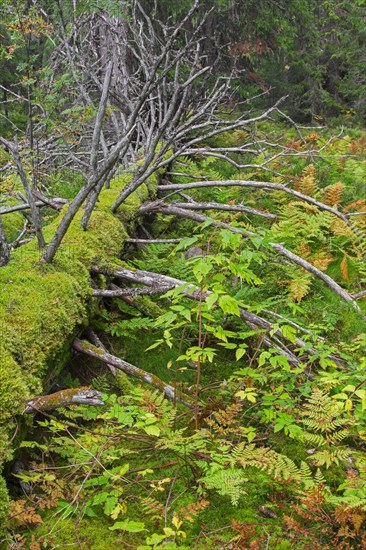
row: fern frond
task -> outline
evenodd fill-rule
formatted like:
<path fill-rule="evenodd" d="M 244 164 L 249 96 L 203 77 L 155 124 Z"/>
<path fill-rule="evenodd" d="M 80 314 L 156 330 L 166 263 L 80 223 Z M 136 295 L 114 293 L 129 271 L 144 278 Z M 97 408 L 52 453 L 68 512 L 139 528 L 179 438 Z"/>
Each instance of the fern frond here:
<path fill-rule="evenodd" d="M 310 483 L 311 479 L 311 470 L 305 465 L 299 468 L 293 461 L 285 455 L 278 453 L 272 449 L 255 447 L 255 444 L 247 444 L 241 443 L 232 450 L 231 459 L 233 463 L 238 464 L 244 468 L 251 466 L 267 472 L 278 479 L 287 480 L 293 480 L 302 483 Z"/>
<path fill-rule="evenodd" d="M 315 165 L 311 164 L 304 169 L 300 179 L 296 182 L 294 186 L 295 190 L 309 196 L 313 196 L 317 186 L 316 179 L 316 170 Z"/>
<path fill-rule="evenodd" d="M 311 459 L 314 464 L 318 466 L 324 466 L 328 468 L 335 464 L 337 465 L 341 462 L 345 461 L 352 453 L 352 450 L 347 448 L 332 447 L 331 449 L 323 449 L 313 454 Z"/>
<path fill-rule="evenodd" d="M 324 189 L 324 199 L 323 199 L 326 205 L 327 204 L 331 206 L 336 206 L 340 204 L 342 199 L 342 195 L 345 187 L 343 183 L 341 182 L 337 182 L 333 184 L 328 186 Z"/>
<path fill-rule="evenodd" d="M 152 520 L 161 518 L 164 512 L 164 508 L 163 504 L 153 497 L 149 496 L 150 497 L 145 497 L 140 499 L 139 503 L 141 507 L 141 511 L 143 515 L 147 515 Z"/>
<path fill-rule="evenodd" d="M 298 273 L 289 281 L 288 286 L 288 290 L 290 299 L 295 302 L 299 302 L 303 297 L 307 295 L 310 289 L 311 283 L 311 276 L 304 271 L 302 272 L 298 271 Z"/>
<path fill-rule="evenodd" d="M 316 253 L 311 255 L 309 259 L 313 266 L 322 271 L 326 271 L 327 268 L 329 264 L 333 261 L 333 257 L 329 254 L 329 251 L 321 250 Z"/>
<path fill-rule="evenodd" d="M 340 267 L 342 275 L 345 281 L 349 281 L 348 266 L 348 255 L 346 254 L 344 254 L 343 258 L 340 264 Z"/>
<path fill-rule="evenodd" d="M 232 467 L 224 470 L 220 470 L 210 473 L 198 480 L 204 484 L 207 489 L 215 489 L 220 495 L 229 497 L 233 506 L 237 506 L 239 500 L 242 495 L 246 494 L 242 487 L 246 483 L 247 479 L 244 475 L 244 472 L 240 469 Z"/>
<path fill-rule="evenodd" d="M 349 423 L 349 420 L 343 417 L 344 409 L 342 403 L 335 400 L 331 397 L 317 388 L 314 388 L 312 393 L 303 407 L 301 414 L 302 423 L 309 428 L 319 432 L 328 434 Z"/>
<path fill-rule="evenodd" d="M 321 447 L 322 446 L 326 443 L 326 439 L 320 434 L 316 434 L 304 431 L 303 432 L 301 438 L 302 441 L 309 445 L 317 447 Z"/>

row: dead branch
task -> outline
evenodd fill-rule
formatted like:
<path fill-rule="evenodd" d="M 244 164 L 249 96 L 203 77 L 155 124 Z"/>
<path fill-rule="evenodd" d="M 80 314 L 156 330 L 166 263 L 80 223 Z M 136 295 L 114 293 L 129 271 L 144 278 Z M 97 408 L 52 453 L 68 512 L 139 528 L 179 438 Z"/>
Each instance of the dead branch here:
<path fill-rule="evenodd" d="M 251 231 L 243 230 L 226 223 L 213 220 L 206 216 L 167 204 L 162 203 L 162 200 L 144 204 L 139 210 L 137 214 L 142 215 L 150 211 L 158 211 L 165 215 L 173 215 L 194 220 L 199 223 L 203 223 L 210 220 L 212 226 L 224 228 L 232 232 L 241 234 L 245 237 L 251 237 L 256 235 Z M 279 254 L 301 267 L 316 277 L 322 280 L 328 287 L 345 301 L 350 302 L 357 311 L 361 311 L 358 305 L 349 293 L 339 285 L 329 276 L 314 266 L 304 259 L 285 248 L 282 244 L 268 242 L 268 245 Z"/>
<path fill-rule="evenodd" d="M 239 204 L 240 205 L 234 205 L 222 203 L 211 202 L 203 203 L 197 203 L 199 202 L 188 203 L 174 202 L 170 205 L 180 208 L 191 210 L 215 210 L 224 211 L 243 212 L 259 216 L 270 219 L 275 219 L 278 217 L 276 215 L 271 213 L 257 210 L 256 209 Z"/>
<path fill-rule="evenodd" d="M 292 189 L 282 184 L 278 184 L 269 182 L 234 180 L 218 180 L 216 181 L 206 181 L 194 182 L 187 184 L 167 184 L 159 186 L 159 192 L 163 193 L 166 191 L 183 191 L 188 189 L 192 189 L 210 187 L 240 187 L 280 191 L 286 193 L 315 206 L 321 210 L 329 212 L 343 221 L 354 230 L 354 226 L 347 216 L 338 210 L 319 201 L 309 196 Z"/>
<path fill-rule="evenodd" d="M 38 245 L 40 249 L 44 248 L 45 243 L 41 227 L 41 222 L 39 212 L 35 203 L 32 192 L 32 189 L 30 185 L 20 156 L 19 151 L 17 136 L 15 135 L 13 143 L 0 136 L 0 142 L 4 144 L 11 152 L 16 163 L 18 174 L 19 176 L 26 194 L 28 203 L 31 211 L 32 222 L 35 230 L 38 242 Z"/>
<path fill-rule="evenodd" d="M 359 299 L 365 298 L 366 296 L 366 290 L 363 291 L 352 295 L 352 298 L 356 300 Z"/>
<path fill-rule="evenodd" d="M 101 361 L 107 364 L 109 364 L 131 376 L 143 382 L 146 382 L 162 392 L 168 399 L 174 402 L 178 402 L 190 408 L 194 408 L 194 399 L 178 390 L 171 385 L 167 384 L 155 375 L 137 367 L 115 356 L 110 354 L 87 342 L 75 339 L 73 346 L 75 350 L 88 356 Z"/>
<path fill-rule="evenodd" d="M 10 252 L 8 244 L 7 244 L 5 232 L 2 221 L 1 216 L 0 219 L 0 267 L 5 265 L 9 262 L 10 256 Z"/>
<path fill-rule="evenodd" d="M 97 296 L 109 298 L 115 297 L 130 296 L 132 297 L 144 295 L 163 294 L 169 290 L 174 287 L 165 285 L 166 286 L 158 286 L 147 288 L 119 288 L 114 290 L 102 289 L 94 289 L 92 295 Z"/>
<path fill-rule="evenodd" d="M 126 240 L 128 241 L 126 242 L 133 244 L 165 244 L 178 243 L 182 240 L 181 238 L 173 239 L 147 239 L 131 238 Z"/>
<path fill-rule="evenodd" d="M 78 388 L 72 388 L 61 390 L 52 394 L 43 396 L 36 397 L 28 402 L 24 410 L 25 414 L 41 412 L 56 409 L 54 408 L 64 407 L 72 405 L 79 405 L 100 406 L 104 405 L 101 392 L 95 390 L 90 387 L 82 387 Z"/>
<path fill-rule="evenodd" d="M 33 189 L 32 191 L 33 195 L 46 205 L 58 211 L 62 210 L 62 204 L 66 204 L 68 202 L 67 199 L 62 199 L 58 198 L 50 199 L 44 196 L 39 190 L 40 189 Z"/>
<path fill-rule="evenodd" d="M 84 333 L 92 344 L 106 352 L 107 352 L 107 350 L 99 338 L 89 326 Z M 110 364 L 106 364 L 113 376 L 116 376 L 116 370 L 114 366 Z"/>
<path fill-rule="evenodd" d="M 34 203 L 37 208 L 41 208 L 47 206 L 49 206 L 57 210 L 61 210 L 63 205 L 68 203 L 67 199 L 56 198 L 54 199 L 48 199 L 44 196 L 42 200 Z M 0 216 L 14 212 L 26 210 L 32 208 L 28 203 L 16 205 L 9 207 L 0 209 Z M 33 190 L 33 194 L 35 194 L 34 192 Z"/>
<path fill-rule="evenodd" d="M 140 270 L 130 270 L 126 268 L 119 268 L 108 275 L 136 284 L 141 284 L 153 287 L 166 286 L 172 288 L 176 288 L 181 287 L 181 293 L 188 297 L 195 300 L 206 299 L 212 292 L 202 292 L 196 285 L 171 277 L 157 273 Z M 280 328 L 278 328 L 272 337 L 264 337 L 264 343 L 269 347 L 276 346 L 280 354 L 285 355 L 291 363 L 298 365 L 300 360 L 290 351 L 287 346 L 293 344 L 283 333 Z M 272 331 L 273 327 L 272 323 L 256 314 L 243 308 L 240 308 L 240 317 L 250 328 L 255 330 L 262 329 L 268 334 Z M 311 347 L 301 339 L 297 337 L 295 342 L 297 347 L 306 349 L 306 353 L 311 355 L 317 353 L 315 349 Z M 344 362 L 336 356 L 332 354 L 331 358 L 334 362 L 343 366 Z M 105 271 L 94 265 L 91 272 L 98 273 L 105 273 Z M 273 336 L 275 336 L 275 344 L 273 344 Z M 287 343 L 285 346 L 283 340 Z"/>

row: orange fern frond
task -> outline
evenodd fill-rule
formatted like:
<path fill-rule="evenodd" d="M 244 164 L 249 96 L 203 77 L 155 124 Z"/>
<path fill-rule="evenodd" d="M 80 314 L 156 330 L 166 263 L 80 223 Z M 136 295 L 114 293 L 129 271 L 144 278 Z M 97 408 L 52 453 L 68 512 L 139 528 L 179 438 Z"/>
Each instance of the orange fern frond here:
<path fill-rule="evenodd" d="M 335 219 L 331 225 L 330 229 L 334 235 L 341 236 L 352 237 L 353 235 L 352 229 L 342 220 L 337 218 L 338 219 Z"/>
<path fill-rule="evenodd" d="M 307 258 L 310 254 L 311 251 L 309 245 L 303 240 L 302 240 L 298 249 L 298 254 L 303 258 Z"/>
<path fill-rule="evenodd" d="M 342 275 L 344 279 L 344 280 L 349 281 L 348 265 L 347 254 L 344 254 L 343 258 L 340 264 L 340 267 Z"/>
<path fill-rule="evenodd" d="M 342 182 L 337 182 L 333 184 L 328 186 L 324 189 L 324 203 L 333 206 L 339 205 L 341 202 L 343 192 L 345 187 Z"/>
<path fill-rule="evenodd" d="M 344 210 L 345 214 L 346 213 L 353 209 L 359 212 L 361 212 L 366 211 L 366 200 L 364 199 L 359 199 L 349 204 Z"/>
<path fill-rule="evenodd" d="M 315 165 L 311 164 L 306 167 L 303 171 L 301 178 L 296 182 L 294 186 L 295 190 L 309 196 L 312 196 L 316 188 L 316 170 Z"/>
<path fill-rule="evenodd" d="M 332 256 L 327 252 L 323 250 L 324 251 L 320 251 L 315 254 L 311 256 L 310 261 L 316 268 L 322 271 L 326 271 L 326 270 L 328 266 L 333 260 Z"/>

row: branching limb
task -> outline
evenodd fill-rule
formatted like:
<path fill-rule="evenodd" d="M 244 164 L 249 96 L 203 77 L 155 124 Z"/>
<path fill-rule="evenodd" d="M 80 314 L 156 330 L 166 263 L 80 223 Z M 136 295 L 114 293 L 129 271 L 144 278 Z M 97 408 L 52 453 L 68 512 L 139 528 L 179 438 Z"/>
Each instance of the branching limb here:
<path fill-rule="evenodd" d="M 141 284 L 155 288 L 164 286 L 172 288 L 181 287 L 181 291 L 186 297 L 196 300 L 205 299 L 212 293 L 208 292 L 202 293 L 200 289 L 196 285 L 168 276 L 152 272 L 141 270 L 130 270 L 126 268 L 120 268 L 109 275 L 135 284 Z M 283 333 L 279 327 L 272 337 L 264 337 L 264 343 L 270 347 L 276 346 L 280 345 L 280 354 L 284 355 L 294 364 L 298 364 L 299 360 L 290 350 L 287 346 L 293 344 Z M 273 330 L 273 324 L 267 320 L 253 312 L 240 307 L 240 317 L 253 330 L 262 329 L 268 334 Z M 309 355 L 316 354 L 316 349 L 309 347 L 301 338 L 296 338 L 295 344 L 299 348 L 304 348 Z M 335 363 L 344 365 L 344 361 L 333 355 L 330 357 Z M 91 271 L 97 273 L 103 273 L 105 272 L 96 266 Z M 273 336 L 281 340 L 281 344 L 277 339 L 277 345 L 272 343 Z M 287 342 L 285 346 L 283 342 Z"/>
<path fill-rule="evenodd" d="M 55 198 L 57 199 L 47 199 L 44 197 L 41 201 L 35 202 L 35 206 L 38 208 L 49 206 L 55 209 L 60 210 L 64 204 L 68 203 L 67 199 Z M 31 208 L 29 204 L 25 203 L 26 204 L 21 204 L 8 207 L 0 209 L 0 215 L 8 214 L 14 212 L 26 210 Z"/>
<path fill-rule="evenodd" d="M 189 189 L 205 188 L 214 187 L 218 188 L 223 187 L 239 187 L 259 189 L 279 191 L 286 193 L 315 206 L 321 210 L 329 212 L 343 221 L 350 227 L 354 229 L 353 225 L 345 214 L 336 209 L 321 202 L 309 196 L 292 189 L 285 185 L 268 182 L 237 180 L 219 180 L 215 181 L 199 181 L 186 184 L 171 184 L 161 185 L 159 189 L 160 193 L 164 193 L 166 191 L 183 191 Z"/>
<path fill-rule="evenodd" d="M 6 240 L 5 230 L 4 229 L 1 217 L 0 218 L 0 267 L 8 264 L 10 257 L 10 250 Z"/>
<path fill-rule="evenodd" d="M 307 271 L 324 282 L 331 290 L 341 297 L 344 301 L 352 303 L 356 310 L 361 311 L 358 305 L 349 293 L 334 281 L 330 276 L 318 269 L 307 261 L 284 247 L 282 244 L 268 242 L 269 246 L 279 254 Z M 193 220 L 202 223 L 209 221 L 209 217 L 194 212 L 190 212 L 184 209 L 164 204 L 160 201 L 154 201 L 156 202 L 144 204 L 139 210 L 140 215 L 144 215 L 149 211 L 158 211 L 165 215 L 174 215 Z M 222 227 L 232 232 L 241 234 L 245 237 L 250 237 L 256 235 L 249 231 L 240 229 L 229 224 L 222 222 L 211 220 L 211 224 L 216 227 Z"/>
<path fill-rule="evenodd" d="M 38 242 L 38 245 L 40 249 L 44 248 L 45 244 L 44 238 L 42 233 L 40 216 L 33 196 L 31 187 L 28 180 L 19 152 L 17 137 L 16 135 L 13 143 L 5 139 L 0 136 L 0 143 L 3 143 L 11 152 L 13 156 L 17 166 L 17 170 L 26 194 L 27 199 L 31 212 L 32 221 L 36 234 Z"/>
<path fill-rule="evenodd" d="M 98 296 L 107 298 L 127 296 L 138 296 L 145 295 L 162 294 L 175 287 L 167 285 L 163 286 L 158 284 L 157 286 L 148 288 L 120 288 L 111 290 L 103 289 L 94 289 L 92 295 L 94 296 Z"/>
<path fill-rule="evenodd" d="M 173 202 L 171 205 L 179 208 L 191 210 L 216 210 L 223 211 L 244 212 L 266 218 L 271 219 L 275 219 L 278 217 L 274 214 L 262 211 L 249 207 L 240 204 L 238 205 L 234 205 L 222 203 L 211 202 L 201 203 L 195 202 L 191 203 L 187 203 Z"/>
<path fill-rule="evenodd" d="M 107 352 L 107 350 L 99 338 L 89 326 L 85 332 L 85 333 L 90 342 L 97 347 L 101 349 L 105 352 Z M 116 376 L 116 370 L 114 366 L 110 364 L 106 364 L 113 376 Z"/>

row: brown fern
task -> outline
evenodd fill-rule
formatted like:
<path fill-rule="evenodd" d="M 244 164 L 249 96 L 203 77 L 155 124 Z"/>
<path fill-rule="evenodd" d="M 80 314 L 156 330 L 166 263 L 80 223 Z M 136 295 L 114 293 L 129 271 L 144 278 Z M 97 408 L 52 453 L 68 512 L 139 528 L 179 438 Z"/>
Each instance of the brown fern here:
<path fill-rule="evenodd" d="M 185 521 L 193 522 L 199 513 L 204 510 L 210 506 L 210 502 L 201 498 L 199 498 L 196 502 L 188 504 L 186 507 L 180 508 L 177 514 L 178 518 L 183 522 Z"/>
<path fill-rule="evenodd" d="M 351 210 L 355 210 L 359 212 L 361 212 L 366 211 L 366 200 L 364 199 L 359 199 L 355 201 L 354 201 L 345 207 L 344 210 L 345 213 L 349 212 Z"/>
<path fill-rule="evenodd" d="M 332 206 L 336 206 L 340 204 L 341 202 L 343 192 L 345 187 L 343 183 L 341 182 L 337 182 L 333 184 L 328 186 L 324 189 L 324 203 Z"/>
<path fill-rule="evenodd" d="M 306 167 L 303 171 L 301 178 L 297 180 L 294 186 L 295 190 L 309 196 L 313 196 L 313 194 L 316 189 L 316 170 L 315 165 L 311 164 Z"/>
<path fill-rule="evenodd" d="M 318 269 L 322 271 L 326 271 L 328 267 L 329 263 L 333 262 L 333 257 L 330 255 L 328 251 L 324 250 L 321 250 L 310 256 L 310 262 Z"/>
<path fill-rule="evenodd" d="M 340 267 L 342 275 L 345 281 L 349 281 L 348 262 L 348 258 L 347 254 L 344 254 L 343 258 L 340 264 Z"/>

